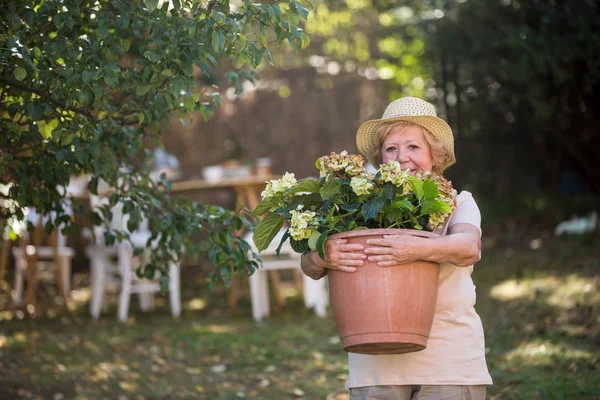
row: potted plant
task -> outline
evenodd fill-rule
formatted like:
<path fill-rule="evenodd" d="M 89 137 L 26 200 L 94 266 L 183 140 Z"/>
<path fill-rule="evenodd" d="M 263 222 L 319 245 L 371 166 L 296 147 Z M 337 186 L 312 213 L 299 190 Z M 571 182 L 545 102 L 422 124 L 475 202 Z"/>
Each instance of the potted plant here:
<path fill-rule="evenodd" d="M 253 212 L 255 216 L 263 216 L 252 237 L 259 252 L 266 249 L 285 223 L 287 227 L 280 246 L 288 239 L 294 251 L 305 254 L 314 250 L 324 259 L 324 244 L 330 238 L 346 238 L 351 243 L 365 243 L 367 239 L 388 234 L 406 234 L 430 237 L 438 235 L 432 231 L 440 228 L 456 207 L 456 192 L 449 181 L 435 173 L 420 171 L 413 175 L 401 169 L 399 163 L 394 161 L 381 166 L 372 174 L 365 170 L 363 157 L 343 151 L 319 158 L 316 163 L 321 175 L 318 179 L 310 178 L 296 181 L 294 174 L 286 173 L 281 179 L 269 181 L 262 195 L 262 201 Z M 428 262 L 418 262 L 392 267 L 378 267 L 376 263 L 367 261 L 354 274 L 332 270 L 328 271 L 332 309 L 345 350 L 359 353 L 378 354 L 403 353 L 425 349 L 434 314 L 439 272 L 439 265 Z"/>

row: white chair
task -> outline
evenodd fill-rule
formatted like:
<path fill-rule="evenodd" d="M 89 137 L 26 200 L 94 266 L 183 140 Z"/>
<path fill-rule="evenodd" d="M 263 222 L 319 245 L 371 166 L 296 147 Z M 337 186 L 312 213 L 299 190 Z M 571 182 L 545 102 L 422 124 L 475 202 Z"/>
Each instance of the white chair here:
<path fill-rule="evenodd" d="M 38 276 L 43 269 L 45 265 L 52 265 L 55 270 L 54 275 L 62 295 L 66 299 L 70 296 L 72 259 L 75 253 L 73 249 L 66 246 L 66 239 L 61 231 L 61 227 L 56 227 L 51 236 L 51 246 L 37 246 L 28 244 L 30 235 L 25 226 L 20 229 L 21 235 L 21 245 L 12 249 L 13 254 L 16 266 L 15 271 L 15 277 L 14 296 L 13 301 L 15 305 L 21 305 L 23 300 L 23 288 L 29 260 L 36 259 L 36 276 Z M 23 225 L 30 221 L 37 229 L 41 229 L 49 219 L 55 219 L 55 213 L 43 217 L 37 213 L 34 208 L 28 208 L 26 213 L 26 219 Z M 65 211 L 70 214 L 72 209 L 68 206 Z"/>
<path fill-rule="evenodd" d="M 262 268 L 258 268 L 249 278 L 253 319 L 258 322 L 270 314 L 268 279 L 267 275 L 268 271 L 287 269 L 300 269 L 300 261 L 301 255 L 293 251 L 289 242 L 283 244 L 280 251 L 280 257 L 277 256 L 276 250 L 285 231 L 283 228 L 277 235 L 268 248 L 259 254 L 262 261 Z M 327 280 L 323 279 L 316 281 L 303 274 L 303 294 L 306 308 L 314 308 L 316 315 L 322 317 L 326 316 L 326 309 L 329 301 L 327 290 Z M 243 237 L 251 246 L 253 251 L 258 253 L 253 241 L 251 231 Z"/>
<path fill-rule="evenodd" d="M 107 289 L 119 290 L 118 320 L 126 323 L 131 295 L 137 293 L 142 311 L 147 311 L 154 308 L 154 294 L 161 291 L 158 279 L 158 270 L 155 279 L 139 279 L 134 270 L 148 257 L 152 247 L 147 249 L 141 256 L 133 256 L 133 249 L 129 242 L 117 243 L 111 246 L 104 245 L 104 227 L 94 226 L 94 231 L 96 238 L 96 243 L 87 248 L 86 252 L 91 262 L 91 278 L 92 296 L 90 306 L 91 313 L 94 319 L 99 318 L 103 304 L 104 296 Z M 180 283 L 179 266 L 174 263 L 169 263 L 169 293 L 172 316 L 177 317 L 181 314 Z M 145 219 L 136 231 L 129 235 L 135 247 L 145 248 L 151 235 L 148 228 L 148 224 Z M 127 218 L 123 217 L 121 204 L 119 203 L 111 209 L 113 216 L 110 226 L 112 229 L 127 230 Z M 107 199 L 94 196 L 90 199 L 92 207 L 96 208 L 107 203 Z"/>

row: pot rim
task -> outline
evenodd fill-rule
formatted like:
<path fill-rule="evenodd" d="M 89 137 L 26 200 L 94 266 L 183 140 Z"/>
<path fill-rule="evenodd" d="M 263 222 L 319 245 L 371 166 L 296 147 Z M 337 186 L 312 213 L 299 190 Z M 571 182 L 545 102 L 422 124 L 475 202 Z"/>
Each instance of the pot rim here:
<path fill-rule="evenodd" d="M 356 237 L 363 236 L 368 236 L 389 234 L 396 235 L 408 235 L 426 238 L 431 238 L 440 237 L 441 235 L 437 233 L 413 229 L 385 228 L 378 228 L 374 229 L 361 229 L 345 232 L 337 233 L 329 236 L 328 239 L 335 239 Z"/>

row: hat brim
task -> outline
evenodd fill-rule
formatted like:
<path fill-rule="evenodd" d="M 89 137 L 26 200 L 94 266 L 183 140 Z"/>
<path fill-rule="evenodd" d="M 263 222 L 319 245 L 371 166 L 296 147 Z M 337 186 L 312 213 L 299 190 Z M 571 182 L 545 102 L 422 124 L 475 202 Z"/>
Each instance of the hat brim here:
<path fill-rule="evenodd" d="M 454 151 L 454 136 L 450 127 L 443 119 L 437 117 L 425 115 L 426 116 L 401 116 L 367 121 L 361 124 L 357 132 L 356 143 L 359 150 L 375 168 L 378 168 L 377 161 L 369 158 L 369 156 L 375 153 L 379 145 L 375 134 L 379 126 L 392 122 L 403 121 L 409 122 L 420 126 L 428 130 L 438 141 L 442 143 L 446 149 L 448 154 L 448 158 L 442 165 L 436 166 L 436 170 L 442 171 L 456 162 Z"/>

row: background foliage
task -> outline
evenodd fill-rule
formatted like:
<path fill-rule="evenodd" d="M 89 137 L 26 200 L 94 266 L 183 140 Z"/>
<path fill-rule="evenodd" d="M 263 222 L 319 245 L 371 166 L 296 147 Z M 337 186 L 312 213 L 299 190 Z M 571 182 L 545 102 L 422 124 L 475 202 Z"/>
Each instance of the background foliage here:
<path fill-rule="evenodd" d="M 94 224 L 108 223 L 111 218 L 110 207 L 122 200 L 130 231 L 135 230 L 143 218 L 148 218 L 153 231 L 150 241 L 158 243 L 151 262 L 142 273 L 150 275 L 184 250 L 187 256 L 195 257 L 201 246 L 191 240 L 203 229 L 215 231 L 209 236 L 217 252 L 210 257 L 220 266 L 221 275 L 228 284 L 231 267 L 253 270 L 256 262 L 246 260 L 247 244 L 233 235 L 243 221 L 232 213 L 216 207 L 208 208 L 186 200 L 175 201 L 169 193 L 170 185 L 164 176 L 156 180 L 150 179 L 146 162 L 151 153 L 148 148 L 160 144 L 161 135 L 172 116 L 177 114 L 184 124 L 196 110 L 205 118 L 210 118 L 220 102 L 220 94 L 213 88 L 200 85 L 197 78 L 209 79 L 220 60 L 228 60 L 221 71 L 240 92 L 244 81 L 254 79 L 256 66 L 272 56 L 267 48 L 266 32 L 273 32 L 277 42 L 287 41 L 293 48 L 299 48 L 308 40 L 297 24 L 309 11 L 296 1 L 265 5 L 244 1 L 233 5 L 227 0 L 205 2 L 195 1 L 160 2 L 156 0 L 134 1 L 50 1 L 8 1 L 1 4 L 0 37 L 0 115 L 0 169 L 1 183 L 11 188 L 5 199 L 14 201 L 3 209 L 3 219 L 23 219 L 23 207 L 35 207 L 40 213 L 57 212 L 57 217 L 46 226 L 48 231 L 61 224 L 65 233 L 73 231 L 71 219 L 65 209 L 65 201 L 72 202 L 65 190 L 72 175 L 90 174 L 89 191 L 97 195 L 100 180 L 111 186 L 110 204 L 99 212 L 91 211 L 88 216 Z M 108 243 L 129 238 L 129 233 L 108 230 L 104 237 Z M 84 208 L 73 203 L 77 214 L 85 214 Z"/>

